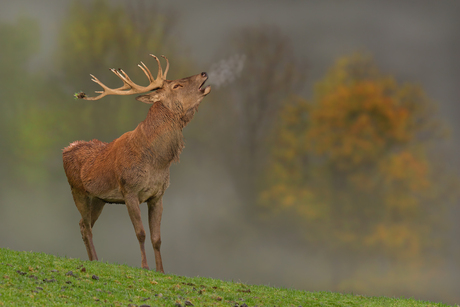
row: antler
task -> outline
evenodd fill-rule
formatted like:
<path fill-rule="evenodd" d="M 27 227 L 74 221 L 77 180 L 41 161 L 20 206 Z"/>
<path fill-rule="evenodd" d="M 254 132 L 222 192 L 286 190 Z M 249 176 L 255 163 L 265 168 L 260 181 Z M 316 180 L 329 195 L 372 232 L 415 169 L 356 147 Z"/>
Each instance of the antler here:
<path fill-rule="evenodd" d="M 88 100 L 97 100 L 107 95 L 127 95 L 139 93 L 143 93 L 151 91 L 162 87 L 167 75 L 169 68 L 169 62 L 167 58 L 162 55 L 162 56 L 166 61 L 167 65 L 165 71 L 163 73 L 160 61 L 154 54 L 150 54 L 150 56 L 154 57 L 158 64 L 158 73 L 156 79 L 154 79 L 150 71 L 145 64 L 141 60 L 141 64 L 142 65 L 138 64 L 149 80 L 150 84 L 146 87 L 135 84 L 121 68 L 117 70 L 113 68 L 109 69 L 115 74 L 123 81 L 124 85 L 121 87 L 114 89 L 109 88 L 97 79 L 94 75 L 90 74 L 92 78 L 92 81 L 100 85 L 103 89 L 103 91 L 95 91 L 96 93 L 100 93 L 100 95 L 93 97 L 87 97 L 85 93 L 76 94 L 77 98 Z"/>

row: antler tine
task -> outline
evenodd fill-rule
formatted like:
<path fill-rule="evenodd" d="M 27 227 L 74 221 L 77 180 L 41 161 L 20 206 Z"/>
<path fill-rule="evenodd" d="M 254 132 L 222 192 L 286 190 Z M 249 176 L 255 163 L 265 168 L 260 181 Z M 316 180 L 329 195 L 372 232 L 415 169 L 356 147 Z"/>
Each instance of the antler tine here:
<path fill-rule="evenodd" d="M 115 90 L 122 90 L 132 88 L 132 86 L 131 85 L 127 83 L 126 79 L 122 76 L 121 75 L 116 69 L 112 68 L 109 70 L 111 71 L 123 81 L 124 85 L 121 87 L 114 89 Z M 125 72 L 120 69 L 119 70 L 123 72 L 123 73 L 127 78 L 132 84 L 132 82 L 129 78 Z"/>
<path fill-rule="evenodd" d="M 97 79 L 94 75 L 90 74 L 91 77 L 93 78 L 90 80 L 98 84 L 105 89 L 106 88 L 107 88 L 102 82 Z"/>
<path fill-rule="evenodd" d="M 163 75 L 163 78 L 166 79 L 167 74 L 169 70 L 169 62 L 166 56 L 162 55 L 162 57 L 166 60 L 167 66 L 166 64 L 166 68 Z"/>
<path fill-rule="evenodd" d="M 154 57 L 157 62 L 158 66 L 157 80 L 158 79 L 163 79 L 163 73 L 161 64 L 159 60 L 155 55 L 151 54 L 149 55 L 153 57 Z"/>
<path fill-rule="evenodd" d="M 169 61 L 165 56 L 161 56 L 166 60 L 167 64 L 165 72 L 163 73 L 160 61 L 154 54 L 150 54 L 157 62 L 158 66 L 158 70 L 157 79 L 153 78 L 152 74 L 145 64 L 141 62 L 142 65 L 137 64 L 142 70 L 145 74 L 149 80 L 149 86 L 143 86 L 136 84 L 129 78 L 128 74 L 121 69 L 110 69 L 113 73 L 119 77 L 122 81 L 124 83 L 122 87 L 117 88 L 113 89 L 106 86 L 93 75 L 91 75 L 92 81 L 100 85 L 103 89 L 103 91 L 97 91 L 95 92 L 101 94 L 95 97 L 87 97 L 83 92 L 75 96 L 78 98 L 88 100 L 97 100 L 107 95 L 126 95 L 138 93 L 144 93 L 162 87 L 169 69 Z"/>
<path fill-rule="evenodd" d="M 152 81 L 153 83 L 154 79 L 150 71 L 146 65 L 141 61 L 142 66 L 138 64 L 139 67 L 141 68 L 148 78 L 151 83 Z"/>
<path fill-rule="evenodd" d="M 132 83 L 132 82 L 128 75 L 120 68 L 116 70 L 114 68 L 114 70 L 119 77 L 125 82 L 128 83 Z"/>
<path fill-rule="evenodd" d="M 87 97 L 83 92 L 82 94 L 84 95 L 79 95 L 78 98 L 88 100 L 97 100 L 107 95 L 107 91 L 106 93 L 105 90 L 107 87 L 94 76 L 95 75 L 90 74 L 91 78 L 92 81 L 100 85 L 104 90 L 105 91 L 94 91 L 101 94 L 95 97 Z"/>
<path fill-rule="evenodd" d="M 138 87 L 129 77 L 120 67 L 118 70 L 114 69 L 110 69 L 124 82 L 125 85 L 123 87 L 126 85 L 133 89 L 137 87 Z M 119 88 L 115 90 L 119 90 L 121 88 Z"/>

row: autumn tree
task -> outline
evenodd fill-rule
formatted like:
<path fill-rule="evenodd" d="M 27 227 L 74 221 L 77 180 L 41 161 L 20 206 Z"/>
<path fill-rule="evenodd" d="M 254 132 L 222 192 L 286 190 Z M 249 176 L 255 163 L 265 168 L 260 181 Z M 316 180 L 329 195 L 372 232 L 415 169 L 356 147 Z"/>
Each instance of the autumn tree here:
<path fill-rule="evenodd" d="M 442 179 L 430 159 L 429 145 L 444 135 L 445 130 L 436 118 L 434 104 L 419 86 L 411 84 L 398 84 L 395 79 L 380 72 L 371 57 L 355 54 L 340 59 L 315 88 L 314 96 L 310 101 L 297 97 L 288 100 L 282 110 L 272 146 L 270 164 L 265 174 L 265 188 L 259 195 L 260 204 L 275 215 L 291 213 L 302 227 L 309 245 L 324 250 L 331 256 L 331 263 L 334 267 L 333 283 L 338 288 L 343 276 L 351 276 L 357 268 L 364 257 L 378 257 L 390 265 L 404 261 L 413 263 L 422 259 L 427 259 L 441 244 L 437 236 L 441 230 L 440 221 L 449 203 L 444 187 L 446 180 Z"/>
<path fill-rule="evenodd" d="M 4 72 L 0 77 L 0 128 L 1 132 L 0 137 L 0 156 L 2 173 L 10 184 L 20 177 L 23 184 L 30 183 L 39 183 L 48 178 L 47 166 L 52 162 L 52 151 L 56 149 L 62 130 L 53 128 L 62 114 L 61 109 L 54 107 L 63 93 L 58 89 L 48 90 L 54 88 L 49 77 L 30 68 L 30 63 L 33 57 L 39 50 L 40 35 L 38 22 L 32 18 L 18 18 L 14 23 L 0 23 L 0 39 L 2 43 L 0 47 L 0 70 Z"/>

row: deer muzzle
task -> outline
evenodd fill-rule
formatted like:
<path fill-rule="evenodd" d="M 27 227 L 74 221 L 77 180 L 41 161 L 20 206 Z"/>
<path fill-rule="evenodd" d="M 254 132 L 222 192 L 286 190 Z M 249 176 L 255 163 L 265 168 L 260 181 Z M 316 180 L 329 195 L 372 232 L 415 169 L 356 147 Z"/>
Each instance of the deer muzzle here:
<path fill-rule="evenodd" d="M 201 77 L 205 78 L 203 82 L 201 84 L 199 88 L 199 89 L 204 95 L 205 96 L 210 93 L 211 89 L 211 86 L 207 86 L 203 88 L 204 84 L 205 84 L 207 79 L 208 79 L 208 76 L 206 72 L 202 72 L 201 75 Z"/>

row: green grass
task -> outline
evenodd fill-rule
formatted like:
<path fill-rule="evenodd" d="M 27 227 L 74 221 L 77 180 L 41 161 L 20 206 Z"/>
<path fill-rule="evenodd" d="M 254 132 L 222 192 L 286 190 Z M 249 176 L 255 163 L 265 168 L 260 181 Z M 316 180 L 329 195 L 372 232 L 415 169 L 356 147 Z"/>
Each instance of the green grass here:
<path fill-rule="evenodd" d="M 63 258 L 42 253 L 20 252 L 0 248 L 0 306 L 61 306 L 68 305 L 91 306 L 180 306 L 258 306 L 407 306 L 448 306 L 444 304 L 385 297 L 368 297 L 359 295 L 324 292 L 311 292 L 245 284 L 198 277 L 190 278 L 179 276 L 158 274 L 158 273 L 128 266 L 86 261 L 78 259 Z"/>

